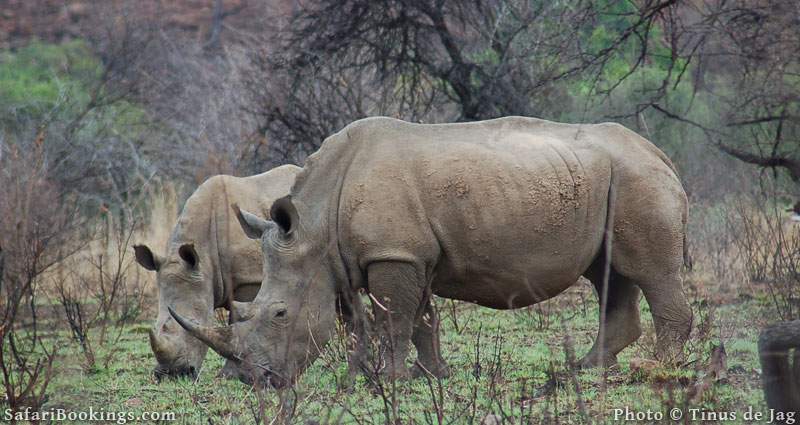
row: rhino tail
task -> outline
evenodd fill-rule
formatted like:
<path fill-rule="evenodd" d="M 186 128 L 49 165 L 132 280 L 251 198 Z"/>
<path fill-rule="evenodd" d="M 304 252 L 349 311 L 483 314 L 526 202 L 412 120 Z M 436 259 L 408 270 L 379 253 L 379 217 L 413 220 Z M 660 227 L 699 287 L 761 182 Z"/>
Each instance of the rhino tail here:
<path fill-rule="evenodd" d="M 616 207 L 616 179 L 612 168 L 611 172 L 607 202 L 606 223 L 605 224 L 603 243 L 604 251 L 605 255 L 603 269 L 603 283 L 605 287 L 610 277 L 612 265 L 611 263 L 613 244 L 615 211 Z"/>

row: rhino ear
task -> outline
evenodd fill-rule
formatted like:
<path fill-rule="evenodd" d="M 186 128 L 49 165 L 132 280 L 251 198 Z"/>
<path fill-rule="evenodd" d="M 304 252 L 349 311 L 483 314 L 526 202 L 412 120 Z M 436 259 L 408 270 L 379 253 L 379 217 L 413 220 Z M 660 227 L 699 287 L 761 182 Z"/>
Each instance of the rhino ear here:
<path fill-rule="evenodd" d="M 185 244 L 180 246 L 178 251 L 179 255 L 187 264 L 191 269 L 195 269 L 199 262 L 199 256 L 197 253 L 193 243 Z"/>
<path fill-rule="evenodd" d="M 273 204 L 270 210 L 271 219 L 278 225 L 286 236 L 291 235 L 297 227 L 299 218 L 297 211 L 291 199 L 291 195 L 287 195 L 287 196 L 277 199 Z"/>
<path fill-rule="evenodd" d="M 135 255 L 137 262 L 143 267 L 148 270 L 153 271 L 158 271 L 163 263 L 163 258 L 158 255 L 153 253 L 150 248 L 145 245 L 135 245 L 134 247 Z"/>
<path fill-rule="evenodd" d="M 269 226 L 269 222 L 244 210 L 241 210 L 237 204 L 232 204 L 232 207 L 242 228 L 247 236 L 251 239 L 260 239 L 263 234 Z"/>

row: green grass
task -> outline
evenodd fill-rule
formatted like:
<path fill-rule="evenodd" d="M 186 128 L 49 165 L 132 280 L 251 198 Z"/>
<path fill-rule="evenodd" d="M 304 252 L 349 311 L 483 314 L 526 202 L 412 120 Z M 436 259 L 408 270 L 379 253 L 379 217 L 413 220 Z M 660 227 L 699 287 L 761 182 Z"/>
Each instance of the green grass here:
<path fill-rule="evenodd" d="M 443 353 L 454 373 L 442 382 L 443 401 L 436 400 L 442 405 L 446 423 L 479 423 L 487 414 L 506 415 L 517 424 L 522 418 L 538 423 L 549 417 L 564 423 L 613 422 L 614 408 L 668 412 L 673 405 L 681 406 L 686 393 L 706 367 L 711 344 L 726 344 L 729 379 L 714 384 L 690 406 L 710 410 L 744 411 L 751 405 L 756 411 L 765 409 L 760 387 L 756 345 L 758 314 L 762 309 L 753 299 L 718 307 L 715 317 L 725 317 L 712 327 L 713 336 L 705 341 L 692 340 L 688 348 L 693 365 L 677 368 L 659 367 L 652 371 L 630 370 L 631 358 L 649 358 L 652 347 L 652 321 L 643 302 L 641 311 L 646 335 L 619 355 L 620 367 L 610 370 L 604 380 L 600 370 L 583 371 L 577 374 L 588 419 L 578 410 L 575 386 L 565 368 L 564 337 L 568 334 L 578 358 L 589 349 L 597 330 L 597 304 L 587 287 L 581 285 L 541 306 L 542 315 L 531 309 L 516 311 L 498 311 L 456 302 L 458 333 L 455 328 L 449 304 L 441 300 Z M 88 408 L 130 412 L 175 411 L 178 423 L 208 423 L 205 417 L 211 417 L 211 423 L 253 423 L 258 407 L 257 396 L 249 387 L 214 376 L 224 361 L 211 351 L 197 381 L 182 379 L 157 383 L 150 374 L 154 362 L 147 343 L 148 322 L 126 327 L 117 345 L 98 348 L 99 362 L 113 348 L 115 352 L 108 368 L 88 373 L 83 370 L 76 343 L 63 347 L 57 363 L 58 371 L 48 391 L 50 397 L 45 407 L 80 411 Z M 306 372 L 293 391 L 283 392 L 284 399 L 295 400 L 293 424 L 313 418 L 322 422 L 385 423 L 384 399 L 361 376 L 352 390 L 339 389 L 336 383 L 346 374 L 346 363 L 331 349 Z M 404 423 L 437 423 L 431 391 L 425 378 L 397 384 L 398 412 Z M 562 382 L 550 396 L 537 396 L 536 391 L 547 382 L 552 370 Z M 274 417 L 280 404 L 276 391 L 263 393 L 267 416 Z M 479 333 L 481 374 L 474 375 Z M 433 381 L 434 393 L 438 399 L 438 388 Z"/>

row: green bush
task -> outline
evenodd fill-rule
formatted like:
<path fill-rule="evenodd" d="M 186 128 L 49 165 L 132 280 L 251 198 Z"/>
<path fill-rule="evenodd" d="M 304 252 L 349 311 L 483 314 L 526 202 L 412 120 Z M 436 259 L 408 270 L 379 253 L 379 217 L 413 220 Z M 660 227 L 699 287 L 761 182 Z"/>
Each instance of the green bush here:
<path fill-rule="evenodd" d="M 7 130 L 20 130 L 20 125 L 25 122 L 46 120 L 64 111 L 63 104 L 84 105 L 89 102 L 90 92 L 102 74 L 102 65 L 83 41 L 73 41 L 61 44 L 49 44 L 35 42 L 14 51 L 0 51 L 0 115 L 3 127 Z"/>

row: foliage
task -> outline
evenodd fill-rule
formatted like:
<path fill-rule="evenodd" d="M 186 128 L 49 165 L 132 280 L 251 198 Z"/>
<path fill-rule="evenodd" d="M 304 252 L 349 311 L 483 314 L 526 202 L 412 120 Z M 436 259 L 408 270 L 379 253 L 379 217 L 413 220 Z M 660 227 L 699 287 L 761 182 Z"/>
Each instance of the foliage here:
<path fill-rule="evenodd" d="M 89 103 L 89 91 L 101 75 L 102 65 L 92 53 L 84 42 L 78 40 L 58 45 L 34 42 L 15 51 L 0 52 L 0 112 L 3 127 L 8 131 L 19 130 L 16 123 L 25 122 L 40 122 L 46 120 L 51 113 L 67 100 L 76 105 Z"/>
<path fill-rule="evenodd" d="M 57 45 L 36 42 L 12 52 L 7 51 L 0 54 L 0 156 L 35 150 L 34 140 L 41 144 L 42 156 L 50 179 L 84 201 L 83 207 L 87 212 L 97 208 L 101 203 L 119 208 L 131 198 L 134 182 L 146 173 L 147 163 L 141 161 L 138 146 L 149 132 L 145 111 L 124 98 L 124 93 L 110 85 L 112 76 L 85 42 L 75 41 Z"/>

